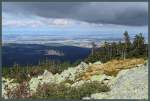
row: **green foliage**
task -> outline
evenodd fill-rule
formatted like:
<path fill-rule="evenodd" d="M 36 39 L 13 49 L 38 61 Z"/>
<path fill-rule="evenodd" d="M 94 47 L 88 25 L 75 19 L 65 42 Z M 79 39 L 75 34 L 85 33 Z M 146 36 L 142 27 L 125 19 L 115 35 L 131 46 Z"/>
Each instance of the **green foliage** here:
<path fill-rule="evenodd" d="M 126 32 L 125 30 L 124 35 L 125 46 L 124 46 L 126 51 L 129 51 L 131 47 L 131 43 L 129 35 L 127 31 Z"/>
<path fill-rule="evenodd" d="M 133 44 L 134 48 L 142 48 L 142 45 L 144 45 L 144 36 L 143 38 L 142 33 L 140 33 L 136 35 L 134 39 Z"/>
<path fill-rule="evenodd" d="M 53 74 L 57 73 L 61 73 L 64 70 L 72 66 L 74 66 L 74 64 L 71 64 L 68 62 L 61 63 L 57 61 L 58 62 L 54 61 L 50 61 L 46 60 L 47 61 L 39 62 L 40 63 L 36 66 L 21 66 L 17 64 L 13 64 L 15 65 L 12 67 L 3 67 L 2 70 L 2 76 L 8 78 L 13 78 L 17 80 L 17 82 L 21 82 L 20 83 L 24 81 L 29 81 L 31 77 L 34 77 L 40 75 L 44 72 L 45 69 L 53 73 Z"/>
<path fill-rule="evenodd" d="M 118 41 L 120 42 L 113 42 L 111 43 L 105 42 L 103 46 L 102 46 L 93 53 L 90 54 L 86 60 L 85 58 L 85 62 L 90 63 L 88 62 L 93 62 L 97 61 L 106 62 L 112 59 L 117 59 L 134 58 L 142 58 L 140 57 L 144 58 L 148 57 L 148 46 L 144 41 L 144 36 L 143 38 L 142 33 L 137 34 L 134 39 L 133 42 L 134 43 L 131 43 L 130 38 L 130 37 L 127 31 L 125 31 L 124 34 L 124 42 Z"/>
<path fill-rule="evenodd" d="M 105 92 L 109 91 L 110 89 L 105 85 L 98 82 L 89 82 L 91 83 L 86 83 L 81 86 L 76 88 L 74 87 L 68 87 L 64 85 L 66 84 L 45 84 L 41 86 L 38 86 L 40 87 L 36 90 L 38 90 L 36 94 L 34 94 L 34 98 L 40 98 L 44 99 L 42 98 L 58 99 L 80 99 L 84 97 L 89 96 L 94 93 Z"/>
<path fill-rule="evenodd" d="M 75 82 L 73 81 L 68 79 L 63 82 L 61 82 L 65 84 L 66 83 L 73 84 Z"/>
<path fill-rule="evenodd" d="M 18 82 L 28 81 L 29 79 L 28 74 L 28 70 L 32 69 L 31 68 L 25 67 L 26 68 L 19 66 L 21 65 L 17 65 L 15 64 L 14 66 L 9 68 L 5 67 L 2 68 L 2 76 L 8 78 L 15 78 L 17 81 Z"/>

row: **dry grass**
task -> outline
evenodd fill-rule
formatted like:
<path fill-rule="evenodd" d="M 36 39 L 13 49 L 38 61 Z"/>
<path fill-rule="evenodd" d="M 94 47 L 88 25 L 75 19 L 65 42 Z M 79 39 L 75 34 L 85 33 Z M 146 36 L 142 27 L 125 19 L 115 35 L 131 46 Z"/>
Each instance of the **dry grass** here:
<path fill-rule="evenodd" d="M 133 59 L 117 60 L 112 60 L 106 63 L 100 65 L 94 64 L 89 67 L 89 69 L 82 74 L 81 74 L 79 79 L 85 80 L 89 80 L 91 76 L 95 75 L 104 74 L 112 76 L 116 76 L 118 73 L 120 71 L 124 69 L 128 69 L 136 67 L 136 65 L 140 64 L 144 64 L 145 60 L 143 58 L 139 58 L 137 59 Z"/>

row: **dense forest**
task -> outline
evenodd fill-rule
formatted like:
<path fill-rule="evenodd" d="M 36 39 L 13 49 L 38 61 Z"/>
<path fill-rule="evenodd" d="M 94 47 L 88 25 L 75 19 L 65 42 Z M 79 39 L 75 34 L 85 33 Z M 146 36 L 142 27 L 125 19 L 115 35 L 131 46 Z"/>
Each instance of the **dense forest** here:
<path fill-rule="evenodd" d="M 104 45 L 99 48 L 96 48 L 96 45 L 93 41 L 92 44 L 92 49 L 91 53 L 88 57 L 88 58 L 84 60 L 87 62 L 93 62 L 97 61 L 106 62 L 113 59 L 119 59 L 134 58 L 138 58 L 142 57 L 143 58 L 147 58 L 148 56 L 148 44 L 145 43 L 145 39 L 142 34 L 143 33 L 136 34 L 134 38 L 131 42 L 130 37 L 127 31 L 125 31 L 123 35 L 124 35 L 124 38 L 123 42 L 119 41 L 120 42 L 112 42 L 110 43 L 105 41 Z"/>

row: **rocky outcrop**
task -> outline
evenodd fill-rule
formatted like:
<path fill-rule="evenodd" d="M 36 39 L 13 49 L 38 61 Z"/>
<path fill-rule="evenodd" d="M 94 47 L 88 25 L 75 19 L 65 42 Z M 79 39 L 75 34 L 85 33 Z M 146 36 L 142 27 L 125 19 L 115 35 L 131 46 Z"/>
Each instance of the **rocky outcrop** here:
<path fill-rule="evenodd" d="M 60 74 L 56 74 L 54 75 L 50 72 L 46 70 L 45 70 L 43 74 L 35 78 L 34 76 L 29 82 L 29 87 L 32 93 L 36 92 L 36 90 L 38 86 L 43 84 L 46 83 L 46 84 L 49 83 L 58 84 L 67 80 L 74 81 L 75 81 L 76 74 L 77 75 L 80 73 L 84 72 L 88 67 L 88 65 L 86 63 L 82 62 L 76 67 L 71 67 L 66 70 L 65 70 Z"/>
<path fill-rule="evenodd" d="M 69 80 L 74 81 L 76 76 L 77 75 L 83 72 L 88 68 L 88 64 L 87 64 L 83 62 L 82 62 L 76 67 L 71 67 L 66 70 L 65 70 L 60 74 L 62 78 L 66 79 L 64 80 Z"/>
<path fill-rule="evenodd" d="M 97 70 L 101 70 L 100 66 L 104 65 L 99 61 L 98 62 L 87 64 L 83 62 L 81 62 L 78 66 L 74 67 L 70 67 L 66 70 L 59 74 L 58 73 L 56 74 L 55 75 L 50 72 L 46 70 L 45 70 L 43 74 L 38 76 L 39 77 L 32 77 L 30 81 L 28 82 L 31 93 L 35 93 L 39 85 L 48 84 L 56 84 L 65 83 L 66 86 L 73 87 L 78 87 L 88 82 L 92 82 L 97 81 L 110 87 L 111 90 L 108 92 L 98 93 L 90 95 L 92 96 L 87 96 L 82 99 L 147 99 L 148 97 L 148 65 L 147 63 L 134 65 L 134 67 L 129 69 L 125 67 L 125 69 L 120 70 L 117 76 L 109 76 L 103 73 L 99 72 L 97 74 Z M 7 89 L 11 89 L 12 90 L 16 88 L 19 84 L 14 82 L 14 80 L 12 79 L 8 79 L 2 78 L 2 97 L 7 99 L 8 98 L 7 93 L 8 93 Z M 77 79 L 76 77 L 83 73 L 87 74 L 87 70 L 91 75 L 90 74 L 90 79 L 86 80 L 87 79 Z M 99 67 L 97 68 L 91 68 L 93 65 Z M 90 69 L 93 70 L 91 73 Z M 111 65 L 107 65 L 105 66 L 109 66 Z"/>
<path fill-rule="evenodd" d="M 35 92 L 36 92 L 36 90 L 38 86 L 43 84 L 46 83 L 50 83 L 54 82 L 53 79 L 54 81 L 54 77 L 52 73 L 46 70 L 45 70 L 43 74 L 37 77 L 33 77 L 29 82 L 29 87 L 32 93 Z"/>
<path fill-rule="evenodd" d="M 99 93 L 93 94 L 91 95 L 91 99 L 148 99 L 148 65 L 140 65 L 137 67 L 132 69 L 124 70 L 120 71 L 116 78 L 112 81 L 112 85 L 113 84 L 111 88 L 111 91 L 106 93 Z"/>

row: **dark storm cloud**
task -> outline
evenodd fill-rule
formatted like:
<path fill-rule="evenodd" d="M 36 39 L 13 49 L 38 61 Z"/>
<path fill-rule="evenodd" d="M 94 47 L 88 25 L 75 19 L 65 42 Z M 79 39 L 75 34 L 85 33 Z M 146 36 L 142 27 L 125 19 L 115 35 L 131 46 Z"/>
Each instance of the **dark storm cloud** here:
<path fill-rule="evenodd" d="M 14 14 L 20 13 L 26 16 L 34 15 L 43 17 L 48 18 L 67 18 L 71 19 L 80 20 L 93 23 L 105 23 L 112 24 L 127 25 L 138 26 L 147 25 L 148 21 L 148 7 L 147 3 L 143 3 L 139 2 L 140 3 L 134 2 L 123 2 L 113 3 L 109 2 L 109 3 L 100 2 L 96 2 L 88 3 L 90 2 L 82 3 L 70 3 L 65 2 L 61 3 L 46 3 L 48 2 L 42 3 L 14 3 L 8 2 L 10 3 L 3 3 L 3 7 L 2 8 L 3 12 L 8 12 Z"/>

